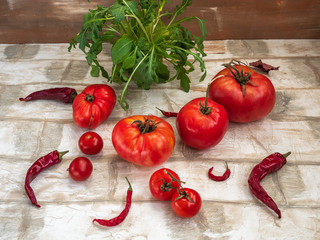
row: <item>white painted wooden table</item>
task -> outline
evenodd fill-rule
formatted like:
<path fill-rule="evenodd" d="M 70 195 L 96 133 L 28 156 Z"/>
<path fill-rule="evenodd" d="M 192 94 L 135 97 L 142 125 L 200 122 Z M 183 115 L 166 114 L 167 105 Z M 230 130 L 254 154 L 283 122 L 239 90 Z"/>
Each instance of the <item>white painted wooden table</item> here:
<path fill-rule="evenodd" d="M 67 44 L 0 45 L 0 230 L 0 239 L 7 240 L 21 239 L 25 240 L 46 239 L 132 239 L 136 240 L 149 239 L 306 239 L 320 239 L 320 82 L 320 40 L 265 40 L 237 41 L 230 40 L 206 42 L 206 64 L 208 75 L 204 82 L 199 83 L 200 70 L 192 74 L 192 85 L 189 94 L 180 90 L 178 81 L 156 86 L 148 91 L 141 90 L 132 85 L 129 92 L 130 109 L 126 112 L 117 104 L 109 119 L 94 130 L 102 136 L 105 144 L 102 153 L 90 158 L 94 166 L 93 175 L 85 182 L 74 182 L 69 178 L 67 168 L 74 158 L 82 155 L 77 145 L 78 138 L 87 130 L 81 129 L 73 123 L 71 105 L 44 100 L 26 103 L 17 99 L 39 89 L 64 86 L 73 87 L 80 93 L 88 84 L 105 83 L 104 78 L 92 78 L 83 54 L 79 50 L 67 51 Z M 205 95 L 206 86 L 211 79 L 231 58 L 249 62 L 261 59 L 270 64 L 281 68 L 277 71 L 270 71 L 269 76 L 277 91 L 277 103 L 271 114 L 264 119 L 248 124 L 231 123 L 225 137 L 216 147 L 202 151 L 192 149 L 184 145 L 178 136 L 173 118 L 167 119 L 172 125 L 176 134 L 176 145 L 172 157 L 161 166 L 150 168 L 137 166 L 120 159 L 112 146 L 111 133 L 114 126 L 120 119 L 135 114 L 147 114 L 162 115 L 155 107 L 177 112 L 189 99 Z M 163 166 L 176 171 L 185 182 L 185 186 L 196 189 L 202 195 L 203 205 L 198 215 L 190 219 L 179 218 L 172 211 L 169 203 L 155 200 L 148 190 L 148 180 L 152 173 Z M 275 214 L 253 197 L 248 188 L 247 179 L 251 169 L 265 157 L 274 152 L 284 152 L 292 151 L 287 163 L 280 171 L 265 178 L 262 184 L 278 205 L 282 213 L 282 219 L 278 219 Z M 26 171 L 35 160 L 56 149 L 60 151 L 69 150 L 63 161 L 39 175 L 32 184 L 41 207 L 39 210 L 31 204 L 24 191 L 24 182 Z M 125 175 L 130 179 L 134 190 L 132 207 L 126 220 L 118 226 L 106 229 L 92 224 L 92 218 L 109 218 L 117 215 L 124 208 L 127 186 Z M 214 165 L 219 174 L 223 172 L 226 160 L 233 174 L 226 182 L 214 182 L 208 179 L 207 170 Z M 111 69 L 111 61 L 107 51 L 103 59 L 106 69 Z M 112 85 L 118 95 L 123 86 Z"/>

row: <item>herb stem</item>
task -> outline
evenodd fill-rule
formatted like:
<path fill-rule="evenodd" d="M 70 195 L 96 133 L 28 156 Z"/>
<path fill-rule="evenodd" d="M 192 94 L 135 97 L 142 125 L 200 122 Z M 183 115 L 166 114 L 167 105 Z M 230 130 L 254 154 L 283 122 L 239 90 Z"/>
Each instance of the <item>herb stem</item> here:
<path fill-rule="evenodd" d="M 147 53 L 140 61 L 136 66 L 129 77 L 129 78 L 124 87 L 121 95 L 119 101 L 120 105 L 126 110 L 127 110 L 129 106 L 128 105 L 128 104 L 124 99 L 125 96 L 127 91 L 128 86 L 134 74 L 139 67 L 146 58 L 148 55 Z M 122 104 L 125 103 L 125 105 Z"/>

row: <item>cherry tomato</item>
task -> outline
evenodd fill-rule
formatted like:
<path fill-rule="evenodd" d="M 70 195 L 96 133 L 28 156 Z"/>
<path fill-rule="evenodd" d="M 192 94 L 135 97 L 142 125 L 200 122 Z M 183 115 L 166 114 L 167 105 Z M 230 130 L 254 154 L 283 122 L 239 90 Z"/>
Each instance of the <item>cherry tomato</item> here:
<path fill-rule="evenodd" d="M 276 99 L 276 95 L 274 87 L 270 80 L 265 76 L 256 72 L 248 67 L 243 65 L 236 65 L 232 71 L 226 68 L 219 72 L 214 78 L 216 78 L 210 85 L 209 92 L 209 97 L 224 107 L 228 113 L 230 121 L 234 122 L 245 123 L 254 121 L 262 118 L 268 115 L 274 107 Z M 239 77 L 237 72 L 237 71 L 239 72 Z M 218 76 L 224 76 L 218 78 Z"/>
<path fill-rule="evenodd" d="M 201 207 L 202 202 L 200 194 L 196 191 L 192 189 L 186 188 L 183 189 L 180 189 L 180 195 L 178 191 L 176 191 L 173 195 L 171 201 L 171 205 L 174 212 L 179 216 L 183 218 L 189 218 L 195 216 L 199 211 Z"/>
<path fill-rule="evenodd" d="M 82 181 L 87 179 L 90 177 L 93 170 L 93 166 L 91 162 L 88 158 L 84 157 L 76 157 L 71 163 L 68 170 L 71 178 L 76 181 Z"/>
<path fill-rule="evenodd" d="M 85 133 L 80 137 L 80 138 L 78 142 L 79 147 L 82 152 L 89 155 L 93 155 L 98 153 L 102 150 L 103 146 L 103 141 L 100 135 L 95 132 L 90 131 Z"/>
<path fill-rule="evenodd" d="M 176 123 L 177 129 L 181 139 L 187 145 L 193 148 L 200 149 L 206 149 L 214 146 L 218 144 L 223 138 L 227 130 L 229 122 L 227 113 L 225 109 L 219 104 L 215 102 L 210 99 L 207 99 L 207 108 L 205 105 L 206 98 L 203 97 L 192 100 L 182 107 L 177 116 Z"/>
<path fill-rule="evenodd" d="M 115 105 L 116 101 L 116 95 L 114 91 L 110 86 L 103 84 L 94 84 L 88 86 L 79 94 L 75 98 L 72 105 L 73 111 L 73 120 L 79 127 L 84 128 L 94 129 L 108 118 L 112 111 Z"/>
<path fill-rule="evenodd" d="M 150 178 L 149 183 L 149 187 L 150 191 L 155 198 L 162 201 L 170 201 L 173 194 L 180 187 L 179 183 L 175 180 L 181 181 L 179 177 L 174 171 L 167 168 L 161 168 L 153 173 Z M 172 175 L 174 179 L 172 179 L 172 177 L 168 174 Z"/>
<path fill-rule="evenodd" d="M 169 159 L 169 158 L 173 152 L 175 144 L 175 138 L 173 129 L 169 123 L 162 119 L 152 115 L 146 116 L 140 115 L 130 116 L 119 121 L 115 126 L 112 133 L 112 142 L 115 149 L 122 159 L 143 166 L 155 166 L 161 164 Z"/>

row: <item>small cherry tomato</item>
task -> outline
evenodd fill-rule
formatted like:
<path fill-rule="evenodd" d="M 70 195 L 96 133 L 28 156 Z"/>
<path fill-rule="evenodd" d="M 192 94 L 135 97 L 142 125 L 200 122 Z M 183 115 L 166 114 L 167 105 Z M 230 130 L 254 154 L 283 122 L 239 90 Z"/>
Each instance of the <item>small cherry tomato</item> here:
<path fill-rule="evenodd" d="M 88 158 L 84 157 L 77 157 L 79 158 L 75 158 L 71 163 L 68 170 L 71 178 L 76 181 L 81 181 L 85 180 L 89 178 L 93 170 L 93 166 L 91 162 Z"/>
<path fill-rule="evenodd" d="M 173 194 L 180 186 L 177 181 L 181 181 L 178 175 L 173 171 L 167 168 L 161 168 L 153 173 L 150 178 L 149 183 L 149 189 L 153 196 L 159 200 L 164 201 L 170 201 Z"/>
<path fill-rule="evenodd" d="M 80 137 L 78 144 L 80 149 L 83 153 L 90 155 L 93 155 L 98 153 L 102 150 L 103 146 L 103 141 L 100 135 L 95 132 L 90 131 L 85 133 Z"/>
<path fill-rule="evenodd" d="M 189 218 L 195 216 L 199 211 L 201 207 L 202 200 L 200 194 L 196 191 L 192 189 L 186 188 L 178 190 L 173 195 L 171 201 L 171 205 L 174 212 L 179 216 L 183 218 Z"/>

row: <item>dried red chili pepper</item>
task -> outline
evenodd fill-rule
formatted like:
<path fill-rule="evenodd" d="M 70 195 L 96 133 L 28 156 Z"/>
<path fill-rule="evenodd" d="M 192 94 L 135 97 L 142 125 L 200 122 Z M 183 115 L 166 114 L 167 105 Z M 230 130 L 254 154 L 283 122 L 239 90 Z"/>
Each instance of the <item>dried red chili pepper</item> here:
<path fill-rule="evenodd" d="M 25 180 L 25 190 L 31 202 L 36 206 L 40 208 L 41 207 L 38 203 L 33 190 L 30 185 L 32 181 L 36 178 L 39 173 L 48 168 L 62 161 L 62 156 L 68 152 L 69 151 L 59 152 L 56 150 L 42 157 L 35 161 L 29 169 L 28 169 Z"/>
<path fill-rule="evenodd" d="M 174 112 L 168 112 L 161 109 L 157 107 L 156 108 L 160 111 L 161 111 L 162 114 L 167 117 L 177 117 L 178 113 Z"/>
<path fill-rule="evenodd" d="M 115 226 L 119 224 L 124 221 L 124 220 L 128 214 L 131 206 L 132 195 L 133 191 L 132 187 L 128 179 L 126 178 L 127 181 L 129 185 L 129 187 L 127 191 L 126 204 L 125 208 L 124 209 L 118 216 L 108 220 L 102 219 L 94 219 L 93 222 L 96 222 L 101 225 L 110 227 L 111 226 Z"/>
<path fill-rule="evenodd" d="M 212 173 L 213 167 L 210 168 L 208 172 L 208 174 L 209 178 L 215 181 L 223 181 L 229 178 L 231 173 L 230 168 L 229 170 L 228 166 L 226 162 L 226 170 L 222 176 L 217 176 Z"/>
<path fill-rule="evenodd" d="M 23 98 L 19 98 L 20 101 L 29 101 L 43 99 L 51 100 L 55 100 L 60 101 L 66 103 L 72 103 L 74 98 L 77 96 L 77 93 L 75 89 L 66 87 L 62 87 L 64 88 L 53 88 L 45 89 L 31 93 L 27 97 Z"/>
<path fill-rule="evenodd" d="M 283 155 L 279 153 L 275 153 L 270 155 L 267 157 L 261 162 L 254 167 L 251 172 L 248 181 L 250 190 L 258 199 L 271 209 L 277 214 L 280 219 L 281 217 L 281 213 L 276 204 L 273 200 L 262 187 L 260 184 L 261 180 L 267 175 L 276 171 L 277 171 L 283 167 L 286 163 L 286 157 L 287 157 L 292 153 L 290 152 L 287 153 Z"/>

